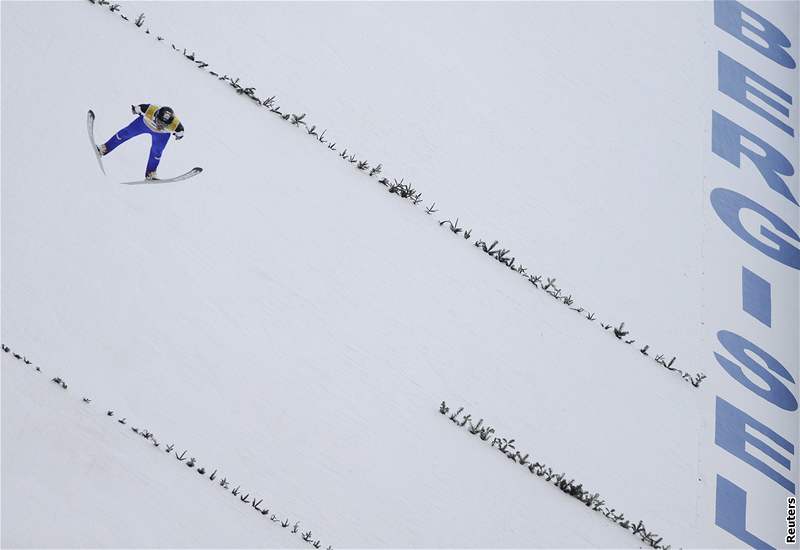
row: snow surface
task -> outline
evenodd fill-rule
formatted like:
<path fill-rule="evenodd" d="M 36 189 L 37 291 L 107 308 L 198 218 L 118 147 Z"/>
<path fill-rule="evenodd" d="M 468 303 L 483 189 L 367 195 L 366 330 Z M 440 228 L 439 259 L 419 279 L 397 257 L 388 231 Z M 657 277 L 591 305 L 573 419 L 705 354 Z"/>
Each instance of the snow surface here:
<path fill-rule="evenodd" d="M 699 513 L 705 481 L 699 473 L 698 447 L 710 437 L 703 393 L 618 341 L 436 223 L 456 218 L 478 238 L 501 241 L 533 273 L 547 274 L 605 322 L 625 322 L 632 335 L 693 373 L 709 369 L 700 341 L 700 248 L 704 133 L 712 73 L 701 56 L 712 10 L 703 3 L 523 4 L 443 4 L 123 3 L 129 17 L 144 11 L 155 39 L 90 3 L 2 3 L 2 340 L 43 367 L 41 375 L 2 353 L 2 546 L 7 547 L 289 547 L 306 544 L 106 417 L 107 408 L 190 450 L 206 467 L 217 468 L 334 547 L 637 547 L 641 540 L 509 462 L 438 414 L 439 402 L 465 407 L 516 440 L 518 446 L 578 480 L 674 546 L 737 545 Z M 203 174 L 183 184 L 127 187 L 115 184 L 142 175 L 149 142 L 139 137 L 104 159 L 108 177 L 100 175 L 83 131 L 87 108 L 95 110 L 98 142 L 130 121 L 130 103 L 171 104 L 186 125 L 186 139 L 168 144 L 158 173 L 169 176 L 200 164 Z M 170 50 L 170 41 L 279 101 L 285 112 L 304 113 L 335 142 L 422 190 L 424 204 L 411 207 L 291 125 L 257 107 Z M 67 391 L 48 381 L 63 376 Z M 440 213 L 424 214 L 434 200 Z"/>

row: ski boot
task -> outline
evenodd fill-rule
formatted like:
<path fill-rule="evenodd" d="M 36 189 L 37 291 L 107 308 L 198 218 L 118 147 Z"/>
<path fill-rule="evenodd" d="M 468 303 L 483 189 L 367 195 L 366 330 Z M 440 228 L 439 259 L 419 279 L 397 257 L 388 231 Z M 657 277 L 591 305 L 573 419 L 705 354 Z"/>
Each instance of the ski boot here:
<path fill-rule="evenodd" d="M 147 172 L 145 176 L 145 179 L 150 181 L 151 180 L 157 180 L 156 171 L 150 171 L 152 172 Z"/>
<path fill-rule="evenodd" d="M 99 154 L 100 156 L 104 156 L 108 153 L 107 148 L 105 144 L 101 144 L 97 146 L 98 155 Z"/>

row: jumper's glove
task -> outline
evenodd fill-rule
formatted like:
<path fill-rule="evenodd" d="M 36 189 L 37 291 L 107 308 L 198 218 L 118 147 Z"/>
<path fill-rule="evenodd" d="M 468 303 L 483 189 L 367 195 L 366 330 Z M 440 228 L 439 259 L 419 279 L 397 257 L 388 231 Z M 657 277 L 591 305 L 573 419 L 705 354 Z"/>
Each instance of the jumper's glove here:
<path fill-rule="evenodd" d="M 136 110 L 136 106 L 135 105 L 131 105 L 131 109 L 133 114 L 137 114 Z"/>
<path fill-rule="evenodd" d="M 179 140 L 183 138 L 183 134 L 174 134 L 176 140 Z"/>

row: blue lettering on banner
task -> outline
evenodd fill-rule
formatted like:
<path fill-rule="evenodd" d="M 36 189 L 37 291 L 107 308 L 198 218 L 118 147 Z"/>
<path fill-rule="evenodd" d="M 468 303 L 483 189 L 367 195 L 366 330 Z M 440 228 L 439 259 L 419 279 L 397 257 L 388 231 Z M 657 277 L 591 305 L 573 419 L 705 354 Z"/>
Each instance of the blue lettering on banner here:
<path fill-rule="evenodd" d="M 788 382 L 795 384 L 794 379 L 788 371 L 778 360 L 758 346 L 744 338 L 730 331 L 722 330 L 718 332 L 718 340 L 728 352 L 751 372 L 756 375 L 767 385 L 769 389 L 764 389 L 745 375 L 743 370 L 740 366 L 717 353 L 714 354 L 720 365 L 736 380 L 756 394 L 782 409 L 789 411 L 795 411 L 798 407 L 798 403 L 791 390 L 772 373 L 773 372 Z M 747 351 L 759 357 L 768 366 L 765 368 L 750 356 Z"/>
<path fill-rule="evenodd" d="M 775 548 L 746 530 L 746 515 L 747 493 L 739 487 L 724 477 L 718 474 L 716 492 L 716 524 L 747 544 L 754 548 L 775 550 Z"/>
<path fill-rule="evenodd" d="M 714 17 L 715 25 L 757 51 L 784 67 L 791 69 L 796 67 L 795 61 L 786 49 L 792 46 L 788 37 L 777 27 L 768 20 L 753 10 L 746 7 L 737 1 L 729 0 L 716 0 L 714 4 Z M 758 41 L 752 39 L 744 33 L 744 29 L 758 36 L 767 43 L 766 47 Z M 742 16 L 744 14 L 756 21 L 761 27 L 756 26 L 745 20 Z"/>
<path fill-rule="evenodd" d="M 740 238 L 761 252 L 785 265 L 800 270 L 800 249 L 765 226 L 761 225 L 759 233 L 778 248 L 773 247 L 754 236 L 744 226 L 739 215 L 742 209 L 747 209 L 757 213 L 763 218 L 769 221 L 775 230 L 795 241 L 800 242 L 800 236 L 781 218 L 766 208 L 747 197 L 732 190 L 721 188 L 715 188 L 711 193 L 711 202 L 714 209 L 722 221 Z"/>
<path fill-rule="evenodd" d="M 795 495 L 796 487 L 790 476 L 796 445 L 768 426 L 770 411 L 780 410 L 795 413 L 798 408 L 795 381 L 787 368 L 771 354 L 744 337 L 727 330 L 717 332 L 719 342 L 731 358 L 715 352 L 716 361 L 731 377 L 772 407 L 757 412 L 766 422 L 759 421 L 719 396 L 715 396 L 715 444 L 765 476 L 783 489 Z M 784 69 L 794 70 L 798 66 L 790 53 L 791 42 L 785 33 L 763 15 L 734 0 L 714 0 L 714 22 L 717 27 L 778 65 L 767 62 L 750 69 L 722 51 L 717 51 L 717 89 L 790 136 L 795 137 L 795 130 L 790 126 L 793 97 L 771 81 Z M 719 187 L 712 189 L 709 199 L 718 217 L 734 234 L 764 255 L 791 269 L 800 270 L 800 235 L 780 216 L 758 202 L 734 190 Z M 748 157 L 769 188 L 798 207 L 798 201 L 784 178 L 795 175 L 795 170 L 788 158 L 767 142 L 768 136 L 758 136 L 712 109 L 712 153 L 740 169 L 742 156 Z M 775 548 L 747 530 L 747 491 L 718 472 L 716 476 L 715 524 L 741 541 L 755 548 Z M 773 283 L 742 265 L 741 303 L 743 311 L 770 329 L 776 321 L 772 314 Z M 742 210 L 750 210 L 762 219 L 758 232 L 747 230 L 741 218 Z M 747 451 L 759 450 L 760 458 Z M 794 73 L 790 82 L 798 82 Z"/>
<path fill-rule="evenodd" d="M 767 327 L 771 327 L 771 287 L 770 283 L 755 273 L 743 266 L 742 269 L 742 309 Z"/>
<path fill-rule="evenodd" d="M 789 115 L 789 108 L 750 83 L 754 82 L 768 90 L 788 104 L 792 105 L 792 99 L 790 95 L 764 78 L 734 60 L 720 51 L 718 55 L 718 89 L 755 113 L 761 116 L 791 136 L 794 136 L 794 130 L 779 118 L 748 98 L 748 94 L 754 95 L 788 119 Z"/>
<path fill-rule="evenodd" d="M 794 445 L 764 424 L 717 396 L 715 431 L 715 443 L 741 460 L 752 466 L 791 493 L 795 493 L 795 483 L 761 460 L 747 451 L 745 443 L 757 448 L 787 470 L 791 468 L 790 460 L 781 454 L 763 440 L 746 430 L 747 425 L 766 436 L 790 454 L 794 454 Z"/>
<path fill-rule="evenodd" d="M 799 203 L 781 176 L 792 176 L 796 172 L 788 159 L 776 149 L 754 134 L 748 131 L 717 112 L 712 111 L 712 151 L 719 156 L 738 168 L 741 167 L 740 162 L 742 153 L 748 157 L 759 171 L 769 187 L 796 205 Z M 742 137 L 756 146 L 764 153 L 759 152 L 742 144 Z"/>

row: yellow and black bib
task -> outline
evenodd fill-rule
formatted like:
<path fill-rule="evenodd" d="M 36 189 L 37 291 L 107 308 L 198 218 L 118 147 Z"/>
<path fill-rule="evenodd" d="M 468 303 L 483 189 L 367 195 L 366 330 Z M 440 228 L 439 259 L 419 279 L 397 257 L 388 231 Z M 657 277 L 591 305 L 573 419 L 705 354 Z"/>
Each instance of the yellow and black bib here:
<path fill-rule="evenodd" d="M 150 104 L 146 110 L 142 115 L 147 126 L 153 131 L 161 133 L 170 133 L 175 132 L 180 122 L 179 118 L 176 115 L 169 124 L 165 126 L 159 126 L 156 121 L 155 116 L 156 113 L 160 107 L 159 105 Z"/>

